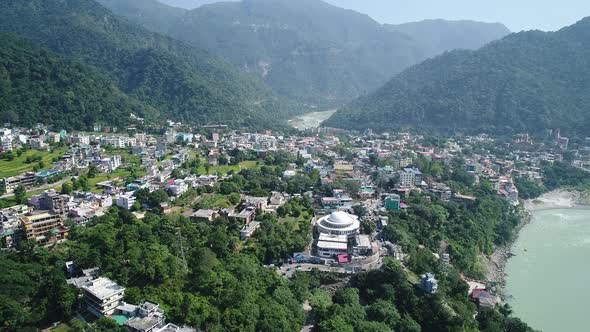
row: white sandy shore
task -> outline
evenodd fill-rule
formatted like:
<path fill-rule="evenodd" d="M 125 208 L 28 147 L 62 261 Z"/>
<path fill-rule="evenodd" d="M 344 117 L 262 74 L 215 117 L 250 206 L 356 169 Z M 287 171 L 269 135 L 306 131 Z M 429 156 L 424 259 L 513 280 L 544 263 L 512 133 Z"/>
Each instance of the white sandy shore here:
<path fill-rule="evenodd" d="M 543 210 L 575 208 L 581 207 L 586 204 L 586 202 L 582 202 L 585 198 L 583 193 L 575 191 L 557 190 L 545 194 L 536 199 L 525 201 L 524 208 L 530 212 Z"/>

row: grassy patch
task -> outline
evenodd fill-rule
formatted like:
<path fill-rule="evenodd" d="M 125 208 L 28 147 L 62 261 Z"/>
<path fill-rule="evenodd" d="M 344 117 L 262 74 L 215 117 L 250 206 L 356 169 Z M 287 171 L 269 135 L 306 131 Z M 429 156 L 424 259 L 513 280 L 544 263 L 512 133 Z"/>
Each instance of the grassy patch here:
<path fill-rule="evenodd" d="M 45 151 L 29 150 L 25 151 L 19 158 L 14 151 L 15 158 L 11 161 L 3 160 L 5 159 L 0 160 L 0 178 L 15 176 L 27 172 L 32 171 L 34 166 L 40 162 L 27 163 L 25 162 L 27 157 L 40 156 L 45 166 L 42 170 L 50 169 L 52 166 L 52 159 L 56 157 L 61 157 L 67 150 L 67 148 L 60 148 L 49 152 Z"/>
<path fill-rule="evenodd" d="M 204 195 L 202 199 L 197 203 L 198 207 L 202 208 L 203 209 L 224 208 L 228 208 L 232 206 L 227 197 L 227 196 L 222 195 L 218 194 L 213 194 L 209 195 Z"/>

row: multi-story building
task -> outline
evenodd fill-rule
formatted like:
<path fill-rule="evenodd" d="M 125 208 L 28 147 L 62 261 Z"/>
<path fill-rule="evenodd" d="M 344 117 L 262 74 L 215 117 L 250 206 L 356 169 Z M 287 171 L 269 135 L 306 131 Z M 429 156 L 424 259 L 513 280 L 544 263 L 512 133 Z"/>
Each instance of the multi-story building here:
<path fill-rule="evenodd" d="M 32 239 L 40 242 L 48 239 L 47 235 L 51 232 L 51 237 L 58 236 L 62 234 L 59 229 L 63 228 L 63 216 L 60 214 L 54 213 L 47 211 L 36 211 L 29 215 L 23 216 L 21 219 L 22 226 L 26 239 Z"/>
<path fill-rule="evenodd" d="M 129 318 L 125 323 L 128 329 L 133 332 L 154 332 L 159 331 L 164 326 L 165 322 L 165 317 L 163 309 L 160 308 L 158 304 L 156 304 L 149 302 L 145 302 L 137 307 L 134 317 Z"/>
<path fill-rule="evenodd" d="M 55 190 L 51 190 L 45 192 L 38 196 L 38 208 L 41 210 L 47 210 L 53 213 L 61 215 L 63 218 L 67 213 L 67 205 L 66 205 L 70 198 L 70 195 L 66 195 L 58 194 Z"/>
<path fill-rule="evenodd" d="M 8 136 L 4 136 L 0 137 L 0 142 L 2 151 L 4 152 L 13 150 L 13 146 L 12 142 L 13 140 L 13 136 L 11 135 L 6 135 Z"/>
<path fill-rule="evenodd" d="M 6 192 L 10 193 L 19 186 L 30 187 L 35 183 L 36 179 L 36 173 L 32 172 L 27 172 L 20 175 L 3 179 L 3 185 Z"/>
<path fill-rule="evenodd" d="M 406 168 L 401 172 L 400 173 L 400 186 L 408 188 L 413 188 L 413 187 L 421 185 L 422 181 L 422 174 L 418 169 L 414 168 Z"/>
<path fill-rule="evenodd" d="M 113 281 L 103 277 L 101 277 L 90 281 L 81 287 L 83 294 L 83 299 L 88 310 L 98 317 L 109 316 L 113 314 L 120 303 L 123 300 L 125 288 L 119 285 Z"/>
<path fill-rule="evenodd" d="M 134 195 L 133 197 L 133 193 L 127 193 L 125 194 L 119 195 L 117 198 L 116 205 L 127 210 L 131 210 L 136 201 L 136 199 Z"/>

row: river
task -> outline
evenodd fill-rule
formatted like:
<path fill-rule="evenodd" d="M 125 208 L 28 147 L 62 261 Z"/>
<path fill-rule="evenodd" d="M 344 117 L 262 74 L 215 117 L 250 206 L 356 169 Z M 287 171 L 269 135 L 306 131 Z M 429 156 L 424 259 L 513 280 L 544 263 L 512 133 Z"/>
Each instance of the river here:
<path fill-rule="evenodd" d="M 554 209 L 533 212 L 533 220 L 521 230 L 520 234 L 512 249 L 515 256 L 508 261 L 505 272 L 507 273 L 506 284 L 507 293 L 511 297 L 508 301 L 513 308 L 515 315 L 536 329 L 548 332 L 567 332 L 590 331 L 587 320 L 589 311 L 586 299 L 590 298 L 590 285 L 586 283 L 586 277 L 590 275 L 590 265 L 588 261 L 590 254 L 590 209 Z"/>
<path fill-rule="evenodd" d="M 327 111 L 307 113 L 290 120 L 289 123 L 294 128 L 302 130 L 319 127 L 323 121 L 327 120 L 330 116 L 336 112 L 336 109 Z"/>

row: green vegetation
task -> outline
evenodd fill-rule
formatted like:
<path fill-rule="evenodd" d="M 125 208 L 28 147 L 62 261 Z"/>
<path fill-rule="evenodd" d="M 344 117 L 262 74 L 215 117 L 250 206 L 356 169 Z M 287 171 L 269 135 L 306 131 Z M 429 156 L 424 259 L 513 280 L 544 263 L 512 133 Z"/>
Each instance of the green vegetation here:
<path fill-rule="evenodd" d="M 477 23 L 441 22 L 435 26 L 428 22 L 418 24 L 430 32 L 398 31 L 393 27 L 384 27 L 365 15 L 335 7 L 317 0 L 262 0 L 243 2 L 225 2 L 202 7 L 189 11 L 163 6 L 155 0 L 98 0 L 115 12 L 152 30 L 186 42 L 197 47 L 202 47 L 229 60 L 234 65 L 247 68 L 261 77 L 278 93 L 289 98 L 326 107 L 340 104 L 378 87 L 400 71 L 427 58 L 455 48 L 477 48 L 508 33 L 504 26 Z"/>
<path fill-rule="evenodd" d="M 291 111 L 296 109 L 278 99 L 263 83 L 203 51 L 185 45 L 172 39 L 159 36 L 117 17 L 93 0 L 73 0 L 64 2 L 60 0 L 9 0 L 0 2 L 0 31 L 16 33 L 58 53 L 81 61 L 109 77 L 110 81 L 97 78 L 93 80 L 84 67 L 77 69 L 71 64 L 67 64 L 62 72 L 57 72 L 66 86 L 59 88 L 66 92 L 63 97 L 43 100 L 49 106 L 61 109 L 59 126 L 87 128 L 96 120 L 117 124 L 127 119 L 130 111 L 136 111 L 137 115 L 167 117 L 185 122 L 200 123 L 219 123 L 260 128 L 279 127 Z M 20 121 L 45 122 L 50 117 L 41 117 L 36 108 L 30 109 L 25 100 L 25 94 L 7 95 L 12 100 L 18 101 L 14 109 L 3 110 L 4 120 L 19 121 L 18 111 L 27 110 L 29 117 L 25 117 Z M 30 79 L 34 81 L 43 81 L 52 66 L 39 65 Z M 141 102 L 134 107 L 132 103 L 116 97 L 121 92 Z M 75 81 L 83 81 L 86 85 L 81 96 L 75 88 Z M 88 118 L 69 116 L 82 109 Z M 100 94 L 109 90 L 113 95 L 106 99 Z M 100 109 L 94 109 L 97 103 L 105 105 Z M 68 81 L 70 74 L 79 79 Z M 67 106 L 71 109 L 64 113 L 63 106 Z M 90 98 L 92 102 L 82 103 Z"/>
<path fill-rule="evenodd" d="M 524 178 L 516 178 L 515 184 L 519 192 L 520 197 L 524 199 L 534 199 L 546 192 L 562 188 L 575 190 L 586 191 L 590 189 L 590 172 L 573 166 L 567 163 L 561 162 L 555 162 L 553 163 L 542 163 L 542 170 L 544 182 L 543 186 Z"/>
<path fill-rule="evenodd" d="M 539 133 L 546 129 L 561 128 L 562 133 L 586 135 L 590 133 L 590 120 L 587 115 L 590 93 L 588 81 L 590 67 L 587 60 L 590 56 L 587 36 L 590 29 L 590 19 L 586 19 L 556 32 L 531 31 L 514 34 L 475 51 L 458 51 L 450 52 L 406 70 L 374 93 L 361 98 L 335 113 L 325 125 L 362 130 L 369 127 L 379 131 L 412 127 L 425 129 L 502 132 L 528 131 L 532 133 Z"/>
<path fill-rule="evenodd" d="M 476 311 L 475 304 L 469 302 L 467 295 L 468 285 L 461 280 L 457 271 L 453 270 L 441 275 L 438 294 L 426 294 L 414 286 L 409 280 L 410 276 L 397 261 L 386 259 L 382 270 L 371 271 L 353 275 L 351 283 L 352 287 L 339 289 L 330 299 L 330 295 L 321 291 L 315 291 L 310 300 L 316 320 L 319 322 L 319 332 L 362 331 L 395 331 L 408 332 L 431 331 L 482 331 L 529 332 L 534 331 L 517 318 L 512 317 L 508 306 L 497 309 L 483 309 L 476 318 L 471 314 Z"/>
<path fill-rule="evenodd" d="M 13 156 L 9 161 L 4 154 L 3 159 L 0 159 L 0 178 L 15 176 L 29 171 L 33 171 L 34 167 L 39 166 L 39 162 L 43 162 L 44 167 L 38 169 L 39 171 L 49 169 L 52 167 L 53 158 L 59 158 L 68 150 L 65 148 L 59 148 L 51 151 L 52 152 L 34 150 L 30 149 L 22 150 L 20 153 L 12 152 Z M 38 160 L 35 162 L 26 162 L 32 159 Z"/>

